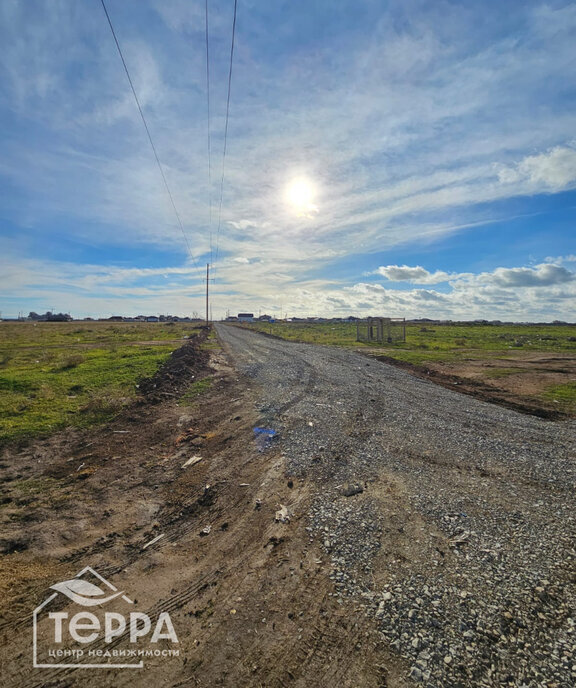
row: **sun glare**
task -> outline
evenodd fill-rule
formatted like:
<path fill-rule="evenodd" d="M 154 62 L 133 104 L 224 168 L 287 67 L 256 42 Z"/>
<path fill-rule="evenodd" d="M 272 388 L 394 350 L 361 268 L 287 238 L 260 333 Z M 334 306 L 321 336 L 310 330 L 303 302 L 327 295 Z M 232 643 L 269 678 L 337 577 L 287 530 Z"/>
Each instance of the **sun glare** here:
<path fill-rule="evenodd" d="M 318 211 L 318 207 L 313 203 L 316 197 L 316 188 L 312 182 L 305 178 L 301 177 L 293 180 L 286 189 L 286 199 L 290 206 L 296 211 L 299 216 L 313 217 Z"/>

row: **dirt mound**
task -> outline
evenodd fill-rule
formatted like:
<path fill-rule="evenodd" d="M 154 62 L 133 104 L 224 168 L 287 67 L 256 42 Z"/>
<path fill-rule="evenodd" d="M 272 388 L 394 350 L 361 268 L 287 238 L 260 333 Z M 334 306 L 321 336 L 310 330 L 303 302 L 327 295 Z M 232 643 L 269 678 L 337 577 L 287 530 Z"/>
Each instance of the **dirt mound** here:
<path fill-rule="evenodd" d="M 154 376 L 142 380 L 139 385 L 139 390 L 147 403 L 155 403 L 169 396 L 177 396 L 179 392 L 189 385 L 192 379 L 208 366 L 209 353 L 200 346 L 208 336 L 209 328 L 203 327 L 200 333 L 190 339 L 181 347 L 173 352 L 169 358 L 160 368 Z"/>

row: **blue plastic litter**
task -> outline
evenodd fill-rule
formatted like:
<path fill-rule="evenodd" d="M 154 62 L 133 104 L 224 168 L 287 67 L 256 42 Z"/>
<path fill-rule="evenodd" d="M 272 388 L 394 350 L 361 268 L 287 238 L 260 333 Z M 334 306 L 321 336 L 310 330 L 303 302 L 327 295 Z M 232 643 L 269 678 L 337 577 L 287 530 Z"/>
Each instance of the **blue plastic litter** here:
<path fill-rule="evenodd" d="M 274 437 L 277 433 L 276 431 L 272 429 L 259 427 L 255 427 L 253 432 L 257 435 L 266 435 L 270 437 Z"/>
<path fill-rule="evenodd" d="M 274 438 L 278 433 L 274 430 L 269 428 L 255 427 L 254 430 L 257 449 L 261 452 L 265 451 L 269 446 Z"/>

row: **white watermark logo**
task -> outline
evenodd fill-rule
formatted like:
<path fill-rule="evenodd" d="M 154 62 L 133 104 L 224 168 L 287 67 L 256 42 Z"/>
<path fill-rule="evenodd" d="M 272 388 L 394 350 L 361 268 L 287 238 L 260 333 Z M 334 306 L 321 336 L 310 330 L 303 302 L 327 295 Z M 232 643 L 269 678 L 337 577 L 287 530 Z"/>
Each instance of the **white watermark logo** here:
<path fill-rule="evenodd" d="M 178 639 L 168 612 L 161 612 L 152 620 L 148 614 L 134 610 L 134 601 L 90 567 L 86 567 L 73 579 L 60 582 L 49 588 L 55 592 L 33 611 L 33 667 L 38 668 L 143 668 L 145 657 L 170 657 L 179 656 Z"/>

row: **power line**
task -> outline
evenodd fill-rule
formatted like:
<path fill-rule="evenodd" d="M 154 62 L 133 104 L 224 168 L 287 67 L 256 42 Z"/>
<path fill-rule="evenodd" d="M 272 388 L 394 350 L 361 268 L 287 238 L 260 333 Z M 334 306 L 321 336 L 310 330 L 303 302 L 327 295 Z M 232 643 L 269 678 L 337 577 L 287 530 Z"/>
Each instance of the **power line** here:
<path fill-rule="evenodd" d="M 211 119 L 210 114 L 210 73 L 209 50 L 209 28 L 208 5 L 208 0 L 205 0 L 205 37 L 206 59 L 206 76 L 207 110 L 207 140 L 208 162 L 208 173 L 209 213 L 210 254 L 210 263 L 212 263 L 213 253 L 212 220 L 212 185 L 211 162 L 211 138 L 210 123 Z"/>
<path fill-rule="evenodd" d="M 196 268 L 200 269 L 193 254 L 171 191 L 164 172 L 154 143 L 141 106 L 137 95 L 124 57 L 111 20 L 104 0 L 100 0 L 105 14 L 128 80 L 139 112 L 147 134 L 155 159 L 173 208 L 176 217 L 184 238 L 190 256 Z"/>
<path fill-rule="evenodd" d="M 221 218 L 223 198 L 223 192 L 225 173 L 225 165 L 227 145 L 227 140 L 229 116 L 232 76 L 235 36 L 237 12 L 237 0 L 234 0 L 234 12 L 232 30 L 230 58 L 228 81 L 228 87 L 226 113 L 224 138 L 221 181 L 217 231 L 216 244 L 216 256 L 215 260 L 217 263 L 219 252 L 219 238 L 221 226 Z"/>

